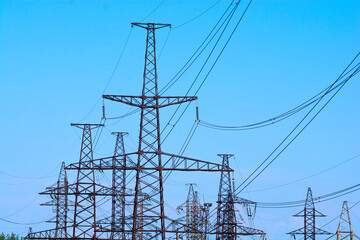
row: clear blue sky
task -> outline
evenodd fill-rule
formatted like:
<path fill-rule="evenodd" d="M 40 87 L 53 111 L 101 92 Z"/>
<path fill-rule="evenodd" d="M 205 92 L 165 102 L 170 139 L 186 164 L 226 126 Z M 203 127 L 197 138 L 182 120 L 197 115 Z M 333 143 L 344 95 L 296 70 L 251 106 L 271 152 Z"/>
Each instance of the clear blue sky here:
<path fill-rule="evenodd" d="M 130 23 L 142 20 L 163 1 L 2 1 L 0 3 L 0 95 L 1 101 L 0 134 L 0 217 L 14 222 L 25 223 L 39 222 L 52 215 L 50 208 L 38 206 L 49 199 L 37 194 L 55 182 L 61 162 L 71 163 L 78 161 L 80 140 L 69 124 L 80 121 L 92 108 L 103 91 L 130 32 L 129 42 L 113 78 L 105 92 L 111 94 L 140 94 L 144 59 L 145 31 L 138 28 L 131 30 Z M 360 1 L 259 1 L 255 0 L 199 94 L 200 118 L 209 122 L 225 125 L 240 125 L 267 119 L 285 111 L 308 99 L 333 82 L 360 49 Z M 243 197 L 262 202 L 290 201 L 304 199 L 307 187 L 311 186 L 315 197 L 359 183 L 360 157 L 334 169 L 303 181 L 270 190 L 256 191 L 286 183 L 314 174 L 360 154 L 360 80 L 358 76 L 349 82 L 299 138 L 257 179 L 243 192 Z M 230 1 L 222 0 L 202 16 L 183 26 L 176 28 L 212 6 L 218 1 L 188 1 L 166 0 L 144 21 L 171 23 L 174 29 L 159 30 L 157 37 L 158 50 L 165 46 L 158 63 L 159 85 L 163 86 L 170 80 L 196 49 L 219 18 Z M 236 172 L 236 185 L 256 168 L 302 117 L 301 113 L 276 125 L 261 129 L 238 132 L 223 132 L 199 126 L 185 155 L 219 163 L 218 153 L 233 153 L 237 157 L 231 163 Z M 207 202 L 216 202 L 218 174 L 174 174 L 166 184 L 166 199 L 173 208 L 182 203 L 186 196 L 185 183 L 197 182 L 199 191 Z M 254 225 L 266 231 L 270 239 L 289 239 L 284 233 L 301 227 L 303 220 L 290 217 L 300 208 L 279 210 L 258 209 Z M 127 131 L 131 135 L 126 138 L 128 151 L 136 149 L 139 115 L 135 115 L 120 121 L 106 121 L 108 130 L 104 130 L 98 143 L 95 156 L 100 157 L 111 154 L 115 138 L 107 131 Z M 164 145 L 163 151 L 177 153 L 195 119 L 195 104 L 191 106 Z M 342 201 L 349 200 L 349 206 L 360 200 L 360 193 L 356 192 L 340 198 L 319 204 L 316 208 L 329 216 L 318 221 L 320 227 L 340 213 Z M 168 93 L 176 95 L 184 94 L 204 61 L 203 57 Z M 0 232 L 26 234 L 28 226 L 0 222 Z M 124 114 L 129 110 L 128 106 L 108 103 L 107 116 L 112 117 Z M 360 235 L 360 204 L 351 211 L 354 228 Z M 101 105 L 97 105 L 95 109 L 84 121 L 98 123 L 101 116 Z M 163 110 L 161 117 L 163 127 L 174 108 Z M 52 228 L 51 224 L 41 223 L 33 226 L 34 231 Z M 324 229 L 334 232 L 336 228 L 337 220 Z"/>

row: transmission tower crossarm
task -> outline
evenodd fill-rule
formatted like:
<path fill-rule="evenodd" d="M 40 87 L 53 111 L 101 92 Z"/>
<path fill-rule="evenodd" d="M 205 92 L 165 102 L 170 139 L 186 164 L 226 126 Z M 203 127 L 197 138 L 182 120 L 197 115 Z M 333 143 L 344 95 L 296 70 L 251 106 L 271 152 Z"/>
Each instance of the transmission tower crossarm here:
<path fill-rule="evenodd" d="M 71 123 L 70 126 L 76 127 L 82 129 L 86 126 L 86 127 L 90 127 L 92 129 L 99 127 L 103 127 L 105 125 L 103 124 L 85 124 L 75 123 Z"/>
<path fill-rule="evenodd" d="M 71 228 L 67 227 L 68 228 L 57 229 L 53 229 L 41 231 L 28 233 L 25 239 L 47 239 L 45 240 L 52 239 L 60 239 L 59 237 L 55 237 L 57 232 L 57 231 L 61 230 L 65 232 L 71 232 L 70 231 Z M 71 235 L 68 233 L 67 234 L 67 235 L 62 237 L 62 239 L 71 239 Z"/>
<path fill-rule="evenodd" d="M 118 95 L 103 95 L 103 98 L 109 100 L 123 103 L 129 105 L 138 107 L 143 108 L 160 108 L 169 106 L 183 103 L 196 100 L 199 99 L 195 96 L 138 96 Z M 154 99 L 157 99 L 158 101 L 154 101 Z"/>
<path fill-rule="evenodd" d="M 234 170 L 227 166 L 210 162 L 167 153 L 161 152 L 141 152 L 141 154 L 156 155 L 162 155 L 164 158 L 163 167 L 162 165 L 161 170 L 166 171 L 195 171 L 218 172 L 233 172 Z M 121 155 L 91 160 L 83 163 L 81 167 L 77 163 L 73 163 L 67 166 L 66 169 L 89 170 L 89 169 L 102 170 L 113 170 L 112 162 L 114 158 L 121 160 L 124 156 L 128 157 L 132 156 L 136 156 L 140 153 L 137 152 Z M 140 168 L 142 170 L 159 170 L 159 166 L 155 165 L 151 166 L 149 163 L 144 161 L 141 166 L 137 166 L 133 164 L 128 166 L 116 166 L 116 169 L 127 170 L 136 170 Z M 165 157 L 169 157 L 166 160 Z M 93 166 L 90 164 L 92 162 Z"/>
<path fill-rule="evenodd" d="M 59 195 L 80 195 L 78 194 L 87 195 L 110 196 L 116 196 L 121 195 L 128 196 L 132 196 L 132 193 L 130 192 L 129 191 L 123 194 L 122 193 L 121 191 L 115 191 L 111 188 L 95 183 L 94 185 L 96 189 L 95 188 L 95 192 L 91 189 L 87 189 L 85 188 L 80 191 L 76 191 L 76 184 L 72 184 L 68 185 L 68 192 L 66 193 L 56 193 L 59 189 L 58 187 L 52 188 L 45 191 L 38 193 L 41 195 L 54 195 L 55 193 Z M 81 170 L 88 170 L 88 168 L 81 168 Z"/>
<path fill-rule="evenodd" d="M 130 24 L 132 25 L 130 26 L 136 26 L 146 29 L 150 28 L 150 27 L 155 30 L 158 29 L 166 27 L 170 27 L 171 29 L 171 24 L 154 23 L 140 23 L 134 22 Z"/>

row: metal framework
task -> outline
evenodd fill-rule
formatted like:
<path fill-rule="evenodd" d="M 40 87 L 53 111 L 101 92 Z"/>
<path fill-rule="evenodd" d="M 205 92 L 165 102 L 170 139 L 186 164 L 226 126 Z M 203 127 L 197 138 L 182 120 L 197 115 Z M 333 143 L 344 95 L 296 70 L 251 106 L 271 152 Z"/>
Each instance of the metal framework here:
<path fill-rule="evenodd" d="M 111 223 L 112 234 L 111 238 L 118 239 L 125 239 L 125 234 L 123 231 L 121 237 L 118 232 L 114 230 L 118 228 L 125 229 L 125 222 L 126 192 L 126 171 L 122 170 L 122 171 L 117 169 L 118 166 L 122 166 L 126 167 L 126 159 L 124 156 L 122 162 L 117 162 L 115 156 L 113 162 L 113 167 L 114 167 L 112 175 L 112 187 L 114 191 L 119 191 L 121 196 L 112 196 L 112 225 Z M 116 136 L 116 141 L 114 153 L 114 156 L 126 154 L 125 153 L 125 149 L 123 137 L 128 133 L 124 132 L 113 132 L 112 134 Z"/>
<path fill-rule="evenodd" d="M 39 205 L 46 206 L 52 206 L 56 213 L 54 220 L 46 221 L 50 223 L 55 223 L 55 237 L 63 238 L 67 236 L 67 223 L 69 223 L 68 215 L 69 207 L 68 197 L 67 193 L 68 189 L 68 183 L 67 176 L 65 168 L 65 164 L 66 163 L 62 162 L 58 179 L 57 183 L 53 186 L 46 188 L 49 189 L 57 189 L 50 194 L 49 195 L 52 200 L 47 202 Z"/>
<path fill-rule="evenodd" d="M 170 218 L 165 213 L 164 204 L 163 171 L 234 172 L 229 166 L 214 163 L 163 152 L 161 146 L 159 109 L 165 107 L 196 100 L 197 96 L 160 96 L 158 90 L 156 60 L 155 31 L 161 28 L 170 27 L 170 24 L 147 23 L 132 23 L 133 26 L 137 26 L 147 30 L 145 61 L 142 92 L 142 96 L 103 95 L 104 99 L 115 101 L 141 108 L 139 141 L 138 150 L 132 153 L 124 153 L 123 134 L 118 134 L 114 156 L 93 160 L 93 151 L 91 131 L 104 125 L 98 124 L 70 124 L 83 130 L 80 156 L 80 160 L 67 166 L 65 170 L 76 170 L 77 176 L 74 184 L 68 184 L 65 193 L 62 186 L 57 186 L 39 194 L 53 194 L 57 191 L 59 196 L 70 197 L 74 198 L 74 214 L 72 222 L 61 228 L 66 234 L 60 237 L 56 235 L 57 229 L 47 230 L 28 234 L 27 239 L 81 239 L 85 240 L 102 239 L 127 239 L 137 240 L 141 239 L 148 240 L 152 239 L 165 240 L 174 235 L 194 234 L 203 236 L 205 230 L 192 227 Z M 103 219 L 97 222 L 97 196 L 111 197 L 112 203 L 112 211 L 111 218 Z M 103 171 L 111 170 L 113 174 L 112 187 L 103 186 L 95 182 L 95 171 Z M 126 175 L 129 171 L 135 176 L 133 189 L 125 188 L 127 184 Z M 131 214 L 125 214 L 124 207 L 131 209 Z M 131 196 L 131 201 L 125 200 L 127 196 Z M 124 203 L 116 200 L 124 198 Z"/>
<path fill-rule="evenodd" d="M 325 240 L 327 240 L 336 237 L 337 240 L 352 240 L 355 238 L 360 239 L 356 234 L 354 234 L 351 222 L 351 220 L 348 205 L 347 201 L 344 201 L 343 204 L 339 221 L 338 227 L 336 233 L 331 236 Z"/>
<path fill-rule="evenodd" d="M 75 238 L 96 238 L 96 198 L 95 191 L 96 193 L 95 174 L 94 169 L 82 169 L 83 166 L 87 166 L 92 167 L 92 163 L 87 161 L 93 160 L 93 151 L 91 131 L 96 128 L 104 126 L 99 124 L 72 124 L 70 125 L 76 127 L 83 130 L 81 147 L 80 158 L 78 164 L 79 168 L 77 172 L 77 178 L 75 184 L 75 197 L 74 222 L 72 228 L 72 236 Z"/>
<path fill-rule="evenodd" d="M 230 169 L 221 167 L 220 165 L 207 162 L 164 153 L 161 147 L 159 109 L 164 107 L 196 100 L 196 96 L 160 96 L 158 92 L 155 31 L 158 29 L 171 26 L 170 24 L 148 23 L 132 23 L 132 25 L 146 29 L 147 33 L 142 95 L 136 96 L 103 95 L 103 98 L 123 103 L 141 108 L 139 143 L 137 152 L 125 156 L 135 155 L 136 161 L 129 166 L 123 167 L 124 170 L 134 170 L 136 173 L 134 195 L 134 202 L 132 220 L 132 227 L 123 231 L 130 231 L 132 235 L 132 239 L 136 240 L 140 231 L 144 238 L 150 239 L 160 237 L 161 240 L 165 240 L 167 232 L 173 232 L 169 230 L 174 221 L 165 216 L 163 188 L 163 171 L 169 170 L 174 171 L 233 171 Z M 103 170 L 108 169 L 109 165 L 108 159 L 101 159 L 94 162 L 94 166 Z M 187 232 L 182 225 L 177 231 Z M 142 204 L 145 198 L 150 206 Z M 142 193 L 149 197 L 143 198 L 139 197 Z"/>
<path fill-rule="evenodd" d="M 291 232 L 286 234 L 297 235 L 304 235 L 304 240 L 315 240 L 315 236 L 318 235 L 323 235 L 330 234 L 330 233 L 321 229 L 316 227 L 315 222 L 315 218 L 318 217 L 324 217 L 326 216 L 315 209 L 311 188 L 309 186 L 308 190 L 305 203 L 304 210 L 303 210 L 292 216 L 297 217 L 303 217 L 304 219 L 304 227 Z"/>
<path fill-rule="evenodd" d="M 205 217 L 205 209 L 203 205 L 201 204 L 197 191 L 194 190 L 194 185 L 190 183 L 188 196 L 186 202 L 186 225 L 191 229 L 196 229 L 204 233 Z M 190 231 L 190 233 L 186 235 L 188 240 L 198 240 L 203 239 L 204 234 L 202 233 L 191 233 Z"/>
<path fill-rule="evenodd" d="M 217 205 L 217 218 L 216 225 L 213 231 L 216 235 L 216 240 L 230 240 L 237 239 L 239 235 L 266 235 L 263 231 L 256 229 L 243 226 L 238 223 L 236 218 L 235 209 L 235 203 L 246 204 L 254 204 L 250 201 L 242 198 L 237 198 L 232 188 L 230 172 L 221 172 L 218 197 Z M 218 154 L 219 157 L 222 157 L 222 165 L 228 167 L 229 167 L 229 160 L 234 154 Z"/>
<path fill-rule="evenodd" d="M 52 206 L 56 214 L 53 219 L 45 222 L 51 223 L 55 223 L 55 227 L 54 229 L 37 232 L 33 232 L 30 226 L 29 231 L 25 238 L 28 239 L 49 238 L 56 239 L 66 239 L 70 236 L 68 232 L 69 230 L 68 225 L 71 221 L 68 215 L 69 207 L 76 205 L 68 199 L 68 181 L 64 161 L 61 166 L 59 175 L 57 183 L 52 186 L 46 188 L 46 195 L 50 195 L 51 199 L 52 200 L 39 205 L 43 206 Z"/>
<path fill-rule="evenodd" d="M 187 197 L 184 203 L 177 207 L 178 213 L 181 213 L 185 211 L 185 218 L 181 218 L 179 221 L 185 222 L 186 225 L 186 229 L 188 229 L 188 233 L 185 234 L 187 240 L 201 240 L 205 238 L 206 230 L 206 225 L 208 210 L 206 206 L 201 203 L 198 194 L 198 192 L 194 190 L 194 184 L 189 184 L 189 189 Z"/>
<path fill-rule="evenodd" d="M 96 222 L 102 226 L 104 225 L 110 225 L 110 239 L 126 239 L 125 231 L 119 233 L 119 230 L 125 229 L 125 224 L 126 214 L 125 210 L 126 206 L 126 197 L 128 192 L 126 189 L 126 171 L 118 169 L 125 168 L 127 164 L 127 160 L 125 156 L 124 136 L 128 134 L 127 132 L 112 132 L 112 135 L 116 135 L 116 140 L 114 152 L 114 155 L 112 159 L 112 188 L 114 192 L 118 192 L 120 195 L 113 195 L 111 201 L 111 217 L 106 218 Z M 115 158 L 120 155 L 123 157 Z"/>

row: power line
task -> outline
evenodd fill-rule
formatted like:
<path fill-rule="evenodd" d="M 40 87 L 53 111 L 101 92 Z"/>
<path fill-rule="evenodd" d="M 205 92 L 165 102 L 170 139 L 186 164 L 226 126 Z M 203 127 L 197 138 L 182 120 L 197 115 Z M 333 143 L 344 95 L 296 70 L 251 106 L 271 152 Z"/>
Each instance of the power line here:
<path fill-rule="evenodd" d="M 318 203 L 328 201 L 351 193 L 360 190 L 360 184 L 358 184 L 330 193 L 314 198 L 314 202 Z M 268 202 L 270 203 L 263 202 L 256 202 L 258 207 L 261 208 L 290 208 L 302 206 L 305 202 L 305 200 L 296 200 L 298 201 L 278 202 Z"/>
<path fill-rule="evenodd" d="M 185 22 L 174 27 L 172 28 L 175 29 L 179 28 L 195 20 L 203 15 L 209 11 L 219 3 L 220 3 L 221 0 L 219 0 L 216 2 L 204 11 L 199 14 L 191 19 Z"/>
<path fill-rule="evenodd" d="M 285 186 L 305 180 L 321 174 L 331 170 L 344 164 L 359 157 L 360 155 L 360 154 L 357 155 L 351 158 L 341 162 L 331 167 L 316 173 L 309 176 L 298 179 L 290 182 L 279 185 L 272 187 L 261 189 L 253 190 L 247 192 L 257 192 L 269 190 Z"/>
<path fill-rule="evenodd" d="M 125 42 L 125 44 L 118 59 L 112 72 L 109 79 L 108 80 L 106 85 L 100 96 L 97 100 L 93 107 L 91 109 L 79 122 L 81 122 L 87 118 L 93 111 L 98 104 L 103 95 L 110 83 L 113 78 L 116 71 L 121 60 L 127 45 L 131 35 L 132 31 L 133 28 L 131 28 L 129 33 Z"/>
<path fill-rule="evenodd" d="M 195 78 L 186 94 L 186 96 L 187 96 L 192 88 L 199 77 L 201 73 L 211 56 L 229 24 L 237 9 L 241 1 L 238 1 L 230 12 L 229 14 L 219 29 L 225 24 L 224 28 L 221 33 L 204 63 L 199 72 Z M 243 13 L 239 19 L 233 30 L 215 60 L 200 85 L 196 91 L 194 95 L 198 93 L 210 74 L 219 59 L 236 30 L 243 18 L 246 13 L 252 2 L 252 0 L 250 0 Z M 188 103 L 176 121 L 163 140 L 163 143 L 173 130 L 184 114 L 190 105 L 192 103 Z M 179 109 L 180 107 L 179 105 L 163 130 L 164 131 Z"/>
<path fill-rule="evenodd" d="M 270 158 L 286 141 L 306 119 L 315 108 L 320 102 L 325 95 L 317 101 L 317 102 L 293 129 L 282 141 L 269 155 L 250 175 L 246 178 L 244 182 L 237 187 L 236 191 L 239 189 L 239 193 L 243 190 L 250 184 L 272 163 L 277 159 L 280 155 L 303 131 L 318 115 L 328 104 L 337 94 L 349 80 L 359 72 L 360 66 L 358 66 L 346 79 L 346 80 L 330 98 L 318 111 L 308 122 L 289 142 L 259 173 L 256 173 Z M 360 51 L 355 57 L 348 65 L 345 69 L 335 81 L 332 85 L 330 89 L 328 91 L 335 85 L 360 54 Z M 240 189 L 254 174 L 256 174 L 242 189 Z"/>
<path fill-rule="evenodd" d="M 143 18 L 140 22 L 142 22 L 148 18 L 150 16 L 159 8 L 160 8 L 160 6 L 167 0 L 162 0 L 152 11 Z"/>
<path fill-rule="evenodd" d="M 205 127 L 219 130 L 232 131 L 237 131 L 255 129 L 267 126 L 272 125 L 288 118 L 297 113 L 301 111 L 318 101 L 323 96 L 328 94 L 336 89 L 342 85 L 346 81 L 346 79 L 341 82 L 332 88 L 330 89 L 331 85 L 326 88 L 311 98 L 299 105 L 283 113 L 269 119 L 257 122 L 250 124 L 238 126 L 227 126 L 210 123 L 203 120 L 200 121 L 200 125 Z"/>
<path fill-rule="evenodd" d="M 23 207 L 14 212 L 13 213 L 6 216 L 3 218 L 8 218 L 20 212 L 31 205 L 33 203 L 38 199 L 41 197 L 39 196 L 38 196 L 29 203 Z"/>
<path fill-rule="evenodd" d="M 31 225 L 43 223 L 47 221 L 46 219 L 48 219 L 48 218 L 51 214 L 47 216 L 44 220 L 36 222 L 28 223 L 23 223 L 11 221 L 3 218 L 0 218 L 0 220 L 8 223 L 19 225 Z"/>

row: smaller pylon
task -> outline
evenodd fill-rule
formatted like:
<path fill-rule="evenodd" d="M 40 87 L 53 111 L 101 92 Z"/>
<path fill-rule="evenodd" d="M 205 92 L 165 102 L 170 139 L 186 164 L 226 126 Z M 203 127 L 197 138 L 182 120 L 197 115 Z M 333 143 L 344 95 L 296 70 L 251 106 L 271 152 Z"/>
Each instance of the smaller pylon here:
<path fill-rule="evenodd" d="M 354 234 L 351 222 L 351 220 L 348 205 L 347 201 L 344 201 L 343 204 L 341 214 L 340 216 L 338 228 L 335 234 L 334 234 L 328 238 L 326 240 L 330 239 L 336 236 L 336 239 L 339 240 L 352 240 L 355 238 L 360 239 L 357 235 Z"/>
<path fill-rule="evenodd" d="M 315 236 L 318 235 L 323 235 L 330 234 L 330 233 L 321 229 L 316 227 L 315 224 L 315 218 L 318 217 L 324 217 L 326 216 L 315 209 L 311 188 L 309 186 L 308 190 L 305 203 L 304 210 L 303 210 L 297 214 L 293 215 L 295 217 L 304 217 L 304 227 L 288 233 L 286 234 L 294 235 L 304 235 L 304 240 L 315 240 Z"/>
<path fill-rule="evenodd" d="M 51 201 L 40 205 L 45 206 L 54 206 L 56 214 L 54 221 L 47 221 L 49 222 L 53 222 L 56 224 L 55 233 L 55 238 L 63 238 L 67 237 L 67 223 L 69 222 L 68 217 L 69 206 L 68 199 L 68 183 L 67 176 L 65 168 L 65 164 L 66 163 L 62 162 L 60 171 L 57 183 L 56 183 L 55 187 L 50 187 L 46 189 L 56 189 L 50 193 Z"/>
<path fill-rule="evenodd" d="M 205 238 L 205 234 L 207 211 L 207 207 L 201 203 L 197 191 L 196 192 L 193 186 L 197 184 L 189 183 L 189 189 L 187 197 L 186 202 L 179 206 L 177 209 L 179 213 L 185 210 L 186 214 L 185 218 L 186 230 L 186 240 L 199 240 Z"/>
<path fill-rule="evenodd" d="M 115 168 L 120 167 L 126 167 L 126 160 L 124 143 L 123 136 L 129 133 L 123 132 L 113 132 L 112 134 L 116 136 L 116 141 L 114 153 L 114 159 L 113 157 L 112 166 L 114 167 L 112 175 L 112 186 L 113 190 L 121 192 L 121 196 L 112 196 L 112 213 L 111 230 L 112 228 L 111 236 L 122 239 L 126 239 L 124 228 L 125 230 L 125 209 L 126 203 L 125 199 L 126 181 L 126 170 L 119 170 Z M 123 155 L 121 163 L 115 157 L 119 155 Z M 121 234 L 119 233 L 115 233 L 115 230 L 118 230 L 120 227 L 122 230 Z"/>
<path fill-rule="evenodd" d="M 216 240 L 235 240 L 239 238 L 239 235 L 259 235 L 261 236 L 266 234 L 261 230 L 251 228 L 244 226 L 237 221 L 235 211 L 236 213 L 235 204 L 239 203 L 243 204 L 252 203 L 251 201 L 245 199 L 239 198 L 235 195 L 233 187 L 234 187 L 234 181 L 232 185 L 230 172 L 221 172 L 218 196 L 217 207 L 217 218 L 215 228 L 213 229 L 213 233 L 216 234 Z M 225 167 L 229 167 L 229 159 L 233 157 L 233 154 L 218 154 L 218 156 L 222 158 L 222 165 Z"/>

